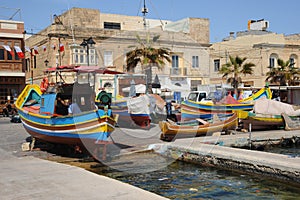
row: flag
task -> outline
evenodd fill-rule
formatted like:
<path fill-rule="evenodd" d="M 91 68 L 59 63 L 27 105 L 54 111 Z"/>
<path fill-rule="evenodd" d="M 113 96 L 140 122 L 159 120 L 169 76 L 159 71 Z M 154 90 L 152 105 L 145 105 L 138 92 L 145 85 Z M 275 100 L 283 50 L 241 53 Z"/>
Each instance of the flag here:
<path fill-rule="evenodd" d="M 14 56 L 14 53 L 8 45 L 2 45 L 5 49 L 6 50 L 12 55 L 10 56 Z"/>
<path fill-rule="evenodd" d="M 27 46 L 25 46 L 25 51 L 30 53 L 31 56 L 33 56 L 31 49 Z"/>
<path fill-rule="evenodd" d="M 51 49 L 55 50 L 56 49 L 56 45 L 54 44 L 50 46 L 53 48 Z"/>
<path fill-rule="evenodd" d="M 60 44 L 59 51 L 62 52 L 64 51 L 64 45 L 62 44 Z"/>
<path fill-rule="evenodd" d="M 17 53 L 18 57 L 22 59 L 25 58 L 24 54 L 20 48 L 19 46 L 14 46 L 15 49 Z"/>
<path fill-rule="evenodd" d="M 31 51 L 29 47 L 27 46 L 25 46 L 25 51 L 32 53 L 31 52 Z"/>
<path fill-rule="evenodd" d="M 34 51 L 35 55 L 38 54 L 39 54 L 38 49 L 38 47 L 36 46 L 34 46 Z"/>
<path fill-rule="evenodd" d="M 44 45 L 42 46 L 44 53 L 46 50 L 46 46 Z"/>

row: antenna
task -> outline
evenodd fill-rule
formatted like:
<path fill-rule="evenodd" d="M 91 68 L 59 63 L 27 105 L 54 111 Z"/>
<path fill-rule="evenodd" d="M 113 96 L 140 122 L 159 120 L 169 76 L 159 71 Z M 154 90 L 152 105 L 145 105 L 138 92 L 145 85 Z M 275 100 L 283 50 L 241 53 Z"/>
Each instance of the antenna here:
<path fill-rule="evenodd" d="M 146 7 L 146 2 L 145 1 L 147 0 L 144 0 L 144 7 L 142 9 L 143 16 L 144 26 L 146 29 L 146 14 L 148 13 L 148 9 Z"/>

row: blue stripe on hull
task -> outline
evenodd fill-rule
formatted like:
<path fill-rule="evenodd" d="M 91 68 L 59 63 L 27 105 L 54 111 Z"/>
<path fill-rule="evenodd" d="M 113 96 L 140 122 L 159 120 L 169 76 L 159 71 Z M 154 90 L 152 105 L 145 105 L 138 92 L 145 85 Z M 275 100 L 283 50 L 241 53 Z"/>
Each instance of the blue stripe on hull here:
<path fill-rule="evenodd" d="M 57 133 L 53 131 L 44 131 L 37 129 L 34 128 L 29 126 L 24 123 L 23 122 L 23 126 L 27 129 L 36 133 L 47 136 L 52 137 L 70 138 L 82 139 L 86 139 L 101 140 L 101 138 L 105 138 L 109 137 L 111 133 L 101 132 L 94 133 L 88 134 L 80 134 L 64 132 Z"/>

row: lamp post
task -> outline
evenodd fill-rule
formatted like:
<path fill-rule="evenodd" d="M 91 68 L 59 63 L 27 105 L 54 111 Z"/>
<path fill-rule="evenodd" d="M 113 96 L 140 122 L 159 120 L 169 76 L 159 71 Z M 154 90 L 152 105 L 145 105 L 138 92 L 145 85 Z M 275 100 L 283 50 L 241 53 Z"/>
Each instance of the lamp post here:
<path fill-rule="evenodd" d="M 86 46 L 87 54 L 87 64 L 89 67 L 89 50 L 91 46 L 92 48 L 92 45 L 96 44 L 94 40 L 93 41 L 92 37 L 91 37 L 87 39 L 83 39 L 83 42 L 79 45 L 82 46 L 85 48 Z"/>

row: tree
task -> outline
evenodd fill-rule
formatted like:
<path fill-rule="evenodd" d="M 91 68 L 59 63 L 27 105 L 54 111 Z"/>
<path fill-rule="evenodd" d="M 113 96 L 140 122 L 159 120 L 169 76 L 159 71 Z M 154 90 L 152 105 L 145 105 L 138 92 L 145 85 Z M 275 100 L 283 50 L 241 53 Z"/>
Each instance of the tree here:
<path fill-rule="evenodd" d="M 249 75 L 253 74 L 253 67 L 256 66 L 252 63 L 244 63 L 244 61 L 248 58 L 241 58 L 238 56 L 235 57 L 229 56 L 230 61 L 223 65 L 219 71 L 220 74 L 223 74 L 222 78 L 227 78 L 227 83 L 230 83 L 233 88 L 234 88 L 235 92 L 236 95 L 237 93 L 239 84 L 242 83 L 242 78 L 241 80 L 240 74 L 243 74 L 244 76 L 248 74 Z M 232 77 L 227 77 L 230 76 Z"/>
<path fill-rule="evenodd" d="M 150 69 L 149 77 L 146 78 L 151 82 L 147 81 L 147 86 L 148 92 L 152 93 L 152 84 L 151 86 L 152 78 L 152 66 L 155 66 L 159 68 L 157 69 L 162 69 L 165 64 L 165 61 L 171 62 L 170 54 L 170 50 L 167 48 L 154 48 L 153 45 L 158 40 L 160 36 L 154 36 L 150 41 L 150 37 L 148 33 L 147 36 L 146 41 L 141 40 L 141 39 L 137 34 L 137 40 L 139 44 L 139 46 L 134 46 L 134 49 L 126 53 L 126 57 L 127 71 L 129 72 L 133 72 L 135 68 L 138 64 L 141 64 L 143 69 Z"/>
<path fill-rule="evenodd" d="M 295 63 L 290 63 L 290 61 L 283 61 L 282 59 L 278 59 L 277 61 L 278 67 L 267 67 L 271 69 L 270 70 L 266 75 L 267 75 L 266 81 L 270 81 L 270 83 L 273 83 L 278 84 L 283 86 L 292 85 L 297 85 L 299 78 L 299 70 L 296 66 L 295 68 Z"/>

